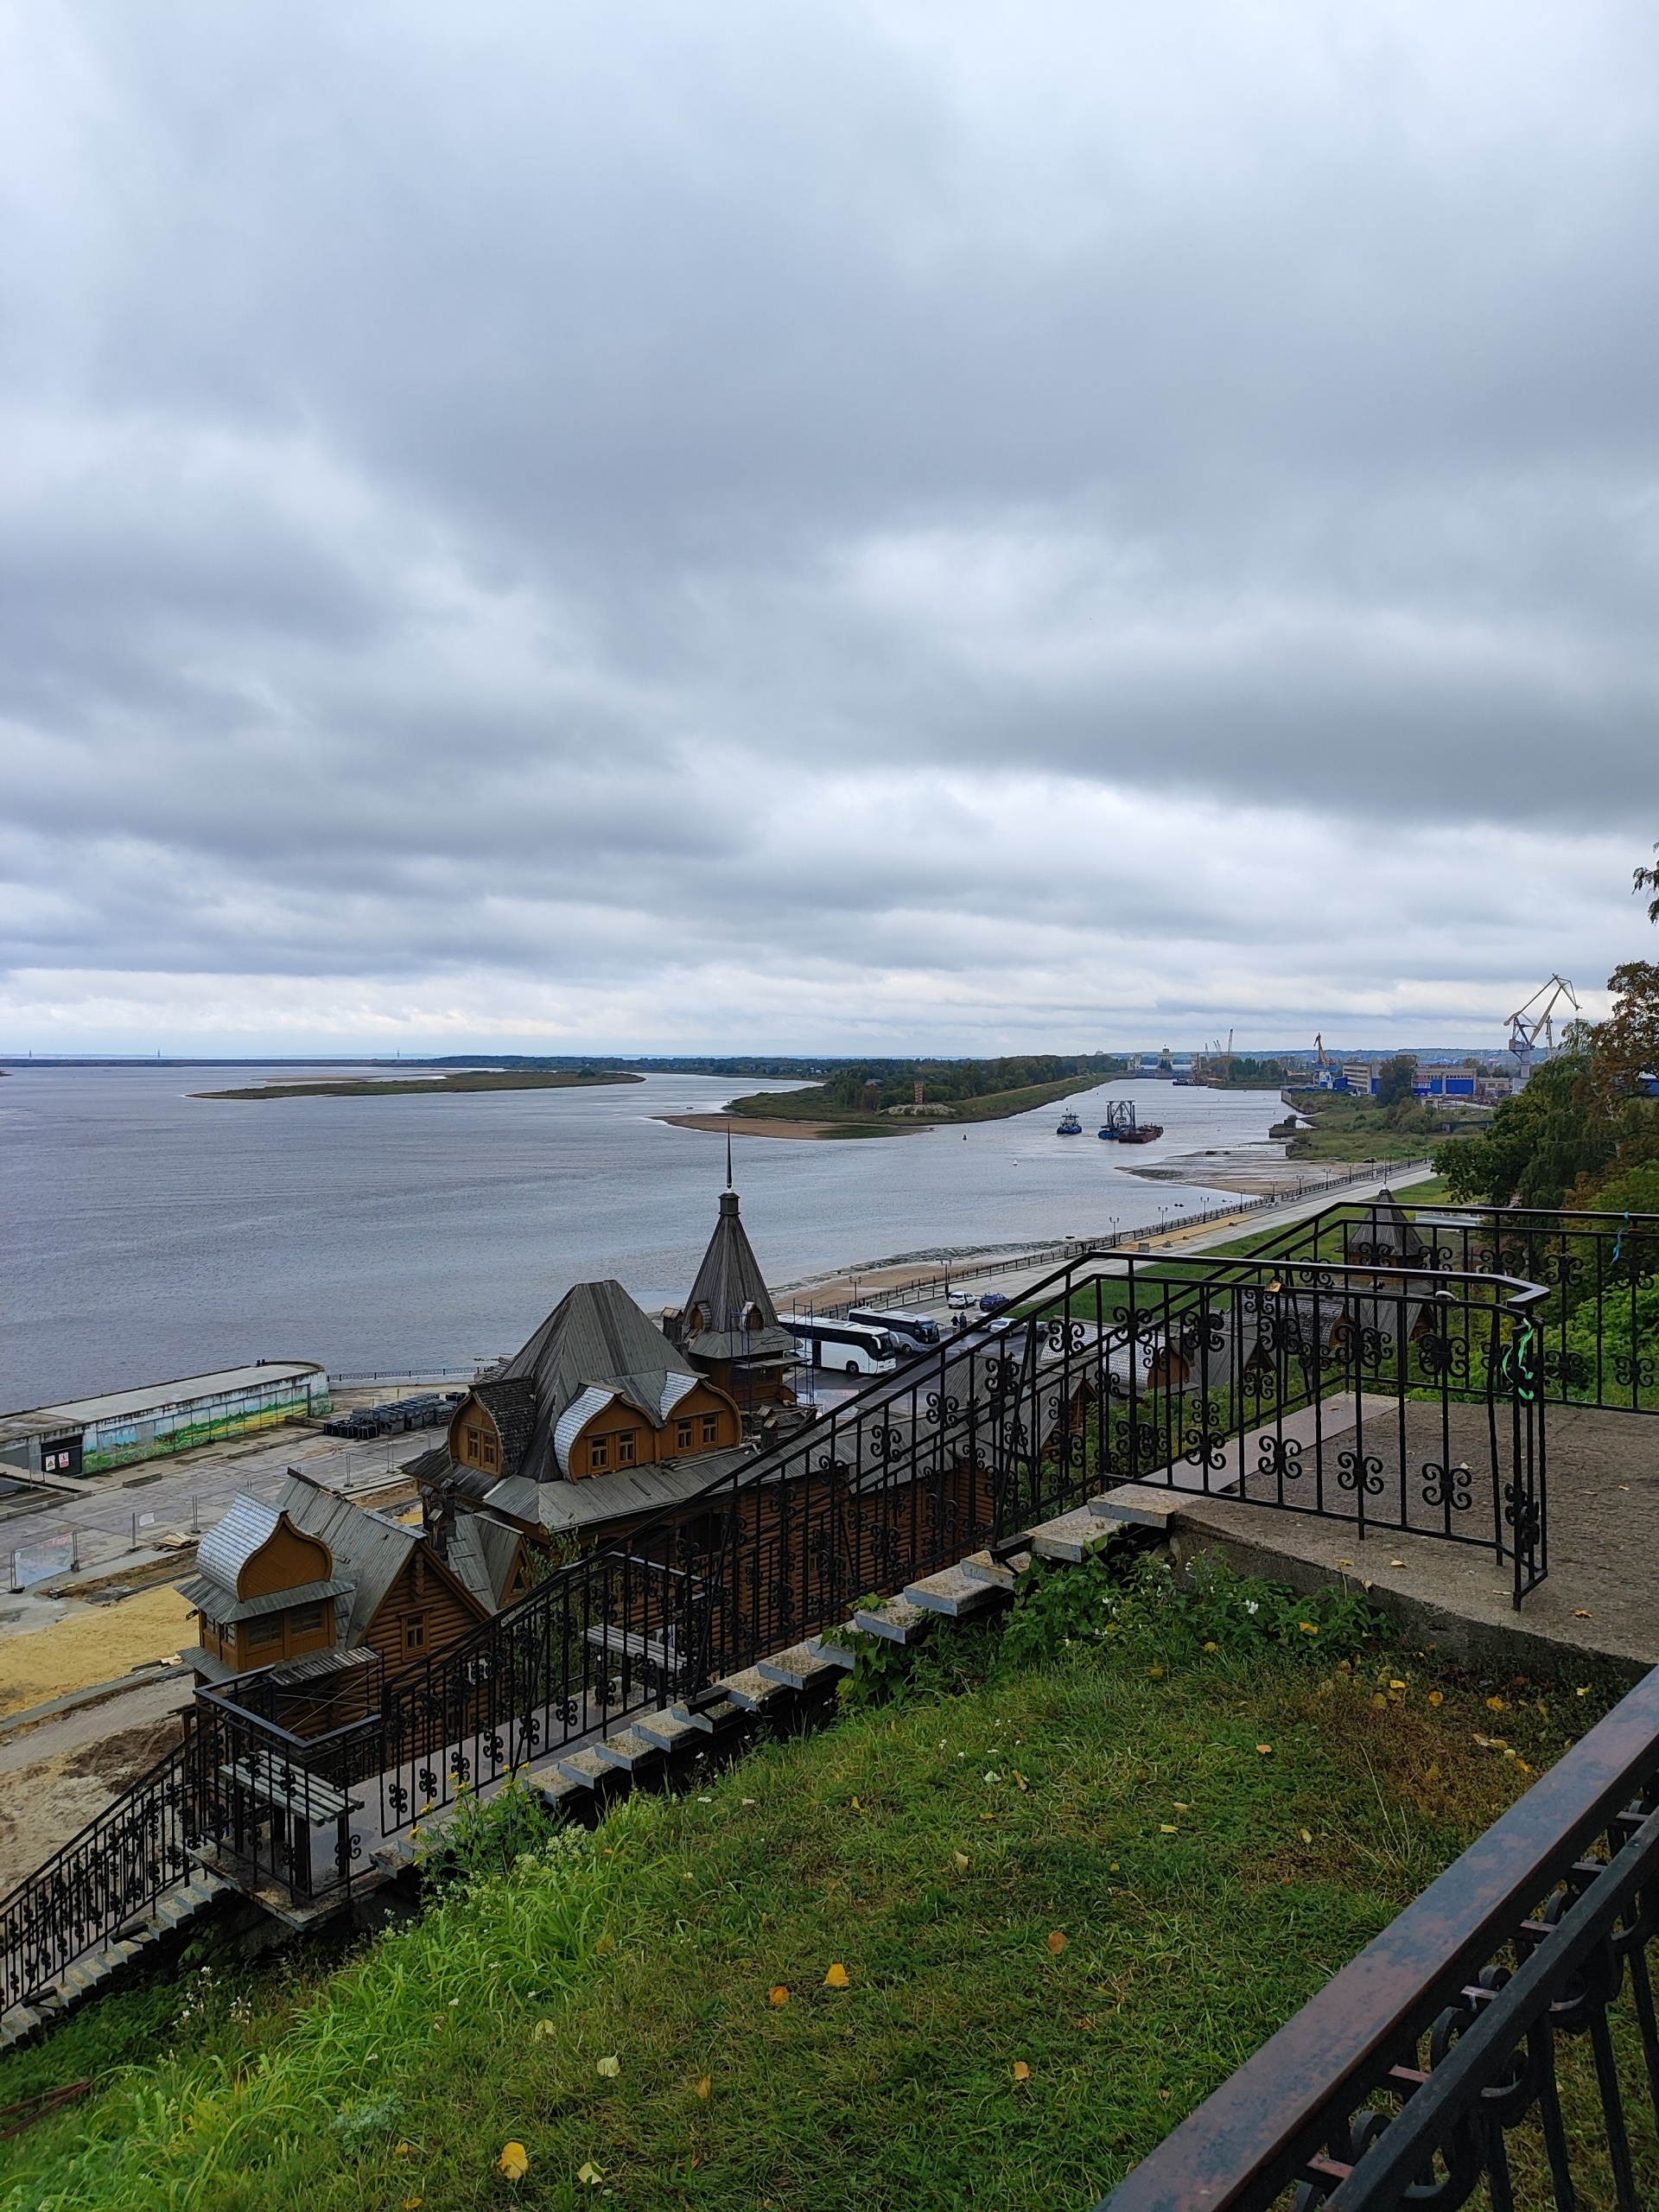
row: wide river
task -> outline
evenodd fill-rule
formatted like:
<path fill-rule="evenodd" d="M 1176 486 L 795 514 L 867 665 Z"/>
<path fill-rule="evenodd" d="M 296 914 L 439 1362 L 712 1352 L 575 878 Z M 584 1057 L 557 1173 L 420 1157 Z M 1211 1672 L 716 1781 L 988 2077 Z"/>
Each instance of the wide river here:
<path fill-rule="evenodd" d="M 455 1367 L 517 1347 L 573 1281 L 615 1275 L 647 1308 L 684 1299 L 711 1227 L 725 1166 L 719 1137 L 665 1126 L 653 1114 L 716 1109 L 754 1081 L 659 1074 L 614 1089 L 260 1103 L 207 1102 L 189 1094 L 296 1072 L 292 1066 L 37 1066 L 15 1062 L 0 1085 L 0 1179 L 4 1210 L 0 1408 L 12 1409 L 264 1358 L 314 1358 L 338 1372 Z M 1136 1179 L 1093 1134 L 1108 1097 L 1128 1094 L 1167 1131 L 1135 1161 L 1261 1141 L 1282 1110 L 1274 1092 L 1226 1094 L 1140 1082 L 1077 1095 L 1085 1138 L 1057 1140 L 1058 1105 L 1011 1121 L 873 1141 L 735 1141 L 735 1175 L 751 1238 L 774 1286 L 847 1265 L 1126 1230 L 1219 1202 L 1213 1189 Z"/>

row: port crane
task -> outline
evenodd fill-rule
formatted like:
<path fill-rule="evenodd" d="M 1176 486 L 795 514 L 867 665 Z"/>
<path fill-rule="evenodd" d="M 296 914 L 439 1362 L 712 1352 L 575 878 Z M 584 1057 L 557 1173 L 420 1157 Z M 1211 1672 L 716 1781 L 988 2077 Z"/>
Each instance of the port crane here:
<path fill-rule="evenodd" d="M 1571 982 L 1554 974 L 1508 1019 L 1510 1030 L 1509 1050 L 1518 1064 L 1514 1088 L 1522 1090 L 1529 1079 L 1535 1046 L 1541 1038 L 1547 1052 L 1553 1052 L 1554 1043 L 1553 1016 L 1563 1001 L 1577 1015 L 1580 1007 Z"/>

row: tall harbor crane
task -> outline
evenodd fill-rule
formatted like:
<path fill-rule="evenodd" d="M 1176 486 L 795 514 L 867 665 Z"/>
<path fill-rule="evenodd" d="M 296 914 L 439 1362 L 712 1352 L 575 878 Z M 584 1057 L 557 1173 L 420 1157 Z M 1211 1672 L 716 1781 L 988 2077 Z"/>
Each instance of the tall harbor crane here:
<path fill-rule="evenodd" d="M 1509 1049 L 1517 1063 L 1515 1089 L 1523 1089 L 1529 1078 L 1535 1045 L 1541 1038 L 1548 1052 L 1554 1052 L 1553 1015 L 1564 1001 L 1576 1015 L 1580 1008 L 1572 983 L 1557 974 L 1551 976 L 1508 1019 L 1510 1030 Z"/>

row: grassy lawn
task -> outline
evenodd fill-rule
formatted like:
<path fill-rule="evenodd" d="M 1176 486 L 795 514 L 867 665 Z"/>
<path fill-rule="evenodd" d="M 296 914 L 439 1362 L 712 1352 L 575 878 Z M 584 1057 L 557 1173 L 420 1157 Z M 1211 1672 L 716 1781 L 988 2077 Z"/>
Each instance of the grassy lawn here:
<path fill-rule="evenodd" d="M 944 1631 L 893 1701 L 849 1712 L 821 1734 L 769 1746 L 685 1796 L 638 1796 L 589 1833 L 551 1830 L 527 1808 L 482 1816 L 462 1870 L 419 1920 L 347 1957 L 238 1973 L 226 1961 L 106 2000 L 0 2068 L 0 2104 L 91 2074 L 93 2097 L 0 2150 L 0 2207 L 467 2207 L 504 2204 L 813 2208 L 1090 2205 L 1461 1849 L 1600 1708 L 1602 1694 L 1461 1682 L 1420 1656 L 1355 1641 L 1353 1611 L 1247 1611 L 1245 1586 L 1228 1585 L 1206 1613 L 1134 1609 L 1103 1639 L 1103 1573 L 1071 1576 L 1062 1602 L 1014 1616 L 1027 1629 Z M 510 2141 L 529 2154 L 516 2183 L 497 2164 Z"/>

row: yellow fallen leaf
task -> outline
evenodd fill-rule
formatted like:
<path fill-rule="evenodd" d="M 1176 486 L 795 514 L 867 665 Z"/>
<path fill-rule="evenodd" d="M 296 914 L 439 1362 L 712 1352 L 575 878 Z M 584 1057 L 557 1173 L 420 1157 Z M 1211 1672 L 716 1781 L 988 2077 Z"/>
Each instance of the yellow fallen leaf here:
<path fill-rule="evenodd" d="M 592 2161 L 584 2163 L 579 2169 L 576 2177 L 580 2183 L 590 2186 L 598 2185 L 603 2179 L 603 2172 Z"/>
<path fill-rule="evenodd" d="M 556 2032 L 555 2024 L 550 2019 L 543 2019 L 537 2023 L 533 2031 L 533 2040 L 543 2040 L 550 2038 Z"/>
<path fill-rule="evenodd" d="M 1501 1697 L 1495 1695 L 1485 1700 L 1487 1708 L 1495 1712 L 1501 1712 L 1506 1709 L 1504 1701 Z"/>
<path fill-rule="evenodd" d="M 1026 1777 L 1019 1770 L 1014 1770 L 1014 1778 L 1019 1789 L 1023 1792 L 1029 1792 L 1029 1784 Z"/>
<path fill-rule="evenodd" d="M 1302 1632 L 1315 1636 L 1319 1632 L 1319 1624 L 1303 1620 L 1299 1624 L 1299 1628 Z"/>
<path fill-rule="evenodd" d="M 407 2196 L 404 2201 L 403 2212 L 419 2212 L 424 2200 L 419 2196 Z"/>
<path fill-rule="evenodd" d="M 1219 1644 L 1212 1641 L 1205 1643 L 1203 1649 L 1206 1654 L 1214 1654 L 1219 1652 Z"/>
<path fill-rule="evenodd" d="M 619 2078 L 620 2071 L 620 2058 L 615 2054 L 599 2058 L 595 2069 L 600 2076 L 609 2079 Z"/>
<path fill-rule="evenodd" d="M 1441 1770 L 1438 1763 L 1432 1763 L 1426 1771 L 1426 1779 L 1431 1781 L 1440 1778 Z"/>
<path fill-rule="evenodd" d="M 958 1871 L 967 1871 L 970 1863 L 968 1855 L 957 1850 L 954 1854 L 954 1862 Z"/>
<path fill-rule="evenodd" d="M 1057 1929 L 1050 1933 L 1046 1939 L 1047 1948 L 1053 1955 L 1058 1956 L 1067 1948 L 1068 1939 L 1064 1932 Z"/>
<path fill-rule="evenodd" d="M 856 1795 L 850 1799 L 852 1809 L 862 1811 L 860 1799 Z"/>
<path fill-rule="evenodd" d="M 1163 1675 L 1165 1669 L 1160 1666 L 1154 1666 L 1148 1670 L 1152 1679 L 1160 1679 Z"/>
<path fill-rule="evenodd" d="M 1014 2062 L 1013 2068 L 1013 2076 L 1016 2082 L 1027 2082 L 1031 2077 L 1031 2069 L 1027 2063 L 1022 2060 Z"/>
<path fill-rule="evenodd" d="M 605 1934 L 599 1938 L 595 1946 L 596 1952 L 600 1954 L 607 1954 L 613 1951 L 615 1948 L 614 1940 L 610 1935 Z"/>
<path fill-rule="evenodd" d="M 780 1985 L 772 1987 L 769 1995 L 769 2004 L 775 2008 L 780 2007 L 787 2004 L 790 1999 L 790 1992 L 787 1986 Z"/>
<path fill-rule="evenodd" d="M 415 2146 L 407 2140 L 400 2140 L 394 2147 L 393 2156 L 401 2157 L 410 2155 L 413 2151 Z"/>
<path fill-rule="evenodd" d="M 1304 1827 L 1299 1831 L 1300 1839 L 1305 1845 L 1311 1844 L 1313 1840 L 1310 1831 Z"/>
<path fill-rule="evenodd" d="M 1177 1827 L 1172 1824 L 1160 1824 L 1160 1833 L 1172 1835 L 1179 1833 Z"/>
<path fill-rule="evenodd" d="M 979 1815 L 982 1821 L 988 1822 L 994 1821 L 995 1816 L 994 1813 L 987 1811 Z"/>
<path fill-rule="evenodd" d="M 1586 1609 L 1576 1609 L 1574 1618 L 1584 1619 L 1589 1619 L 1592 1616 Z"/>
<path fill-rule="evenodd" d="M 1119 1862 L 1110 1862 L 1109 1872 L 1116 1872 L 1119 1871 Z"/>
<path fill-rule="evenodd" d="M 843 1989 L 849 1986 L 849 1977 L 844 1964 L 837 1962 L 830 1966 L 824 1978 L 824 1986 L 836 1989 Z"/>
<path fill-rule="evenodd" d="M 515 2182 L 522 2179 L 527 2171 L 529 2164 L 528 2153 L 522 2144 L 515 2140 L 505 2145 L 497 2161 L 499 2169 L 508 2180 Z"/>
<path fill-rule="evenodd" d="M 1270 1755 L 1274 1747 L 1269 1743 L 1258 1743 L 1255 1747 L 1258 1753 L 1263 1756 Z"/>
<path fill-rule="evenodd" d="M 1427 1700 L 1431 1707 L 1437 1707 L 1443 1702 L 1443 1694 L 1437 1690 L 1429 1692 Z"/>
<path fill-rule="evenodd" d="M 696 2092 L 700 2100 L 707 2101 L 710 2099 L 712 2092 L 712 2076 L 705 2075 L 699 2080 L 696 2086 Z"/>

